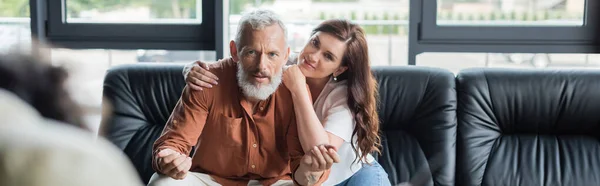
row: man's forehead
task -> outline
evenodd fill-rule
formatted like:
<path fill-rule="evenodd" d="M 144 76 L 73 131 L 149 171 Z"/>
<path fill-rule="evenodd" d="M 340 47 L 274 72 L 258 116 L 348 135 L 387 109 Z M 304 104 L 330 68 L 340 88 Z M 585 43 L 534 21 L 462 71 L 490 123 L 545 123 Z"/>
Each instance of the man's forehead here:
<path fill-rule="evenodd" d="M 243 52 L 248 52 L 246 51 L 252 50 L 262 52 L 279 52 L 277 53 L 284 51 L 285 47 L 284 46 L 280 46 L 276 44 L 272 43 L 269 43 L 265 45 L 261 44 L 255 42 L 244 46 L 243 47 L 240 51 Z"/>
<path fill-rule="evenodd" d="M 241 41 L 244 46 L 243 48 L 249 47 L 253 47 L 257 46 L 262 45 L 269 48 L 276 48 L 281 51 L 286 45 L 285 38 L 283 34 L 283 30 L 277 25 L 273 26 L 274 25 L 258 30 L 247 31 Z"/>

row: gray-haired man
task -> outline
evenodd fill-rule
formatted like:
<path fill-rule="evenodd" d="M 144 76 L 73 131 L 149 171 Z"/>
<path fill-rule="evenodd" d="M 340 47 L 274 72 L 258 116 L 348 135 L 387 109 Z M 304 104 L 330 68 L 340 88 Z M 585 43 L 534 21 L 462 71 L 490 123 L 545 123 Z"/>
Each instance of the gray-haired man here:
<path fill-rule="evenodd" d="M 153 167 L 158 173 L 151 178 L 150 185 L 293 185 L 292 174 L 296 184 L 305 185 L 319 184 L 326 180 L 332 163 L 339 161 L 335 151 L 304 153 L 298 138 L 297 129 L 291 95 L 288 89 L 281 85 L 283 66 L 288 59 L 289 51 L 285 37 L 285 27 L 273 12 L 265 10 L 257 10 L 243 15 L 235 41 L 230 42 L 231 57 L 210 67 L 210 71 L 220 78 L 219 85 L 205 91 L 193 91 L 186 87 L 163 131 L 161 137 L 154 143 Z M 191 147 L 197 146 L 196 153 L 189 159 Z"/>

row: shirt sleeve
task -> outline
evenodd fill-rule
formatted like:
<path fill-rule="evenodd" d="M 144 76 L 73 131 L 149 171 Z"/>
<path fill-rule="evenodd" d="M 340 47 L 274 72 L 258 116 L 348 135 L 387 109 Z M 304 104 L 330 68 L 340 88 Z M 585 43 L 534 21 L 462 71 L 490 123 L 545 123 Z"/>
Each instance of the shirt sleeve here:
<path fill-rule="evenodd" d="M 328 132 L 341 138 L 347 142 L 351 142 L 352 135 L 355 125 L 355 121 L 347 102 L 348 97 L 346 90 L 346 86 L 340 86 L 329 94 L 325 102 L 323 111 L 322 109 L 324 121 L 323 121 L 324 129 Z"/>
<path fill-rule="evenodd" d="M 152 163 L 155 171 L 160 172 L 157 163 L 156 156 L 159 151 L 166 148 L 169 148 L 183 154 L 189 155 L 192 147 L 195 146 L 206 122 L 208 111 L 205 97 L 206 91 L 193 91 L 186 86 L 183 91 L 182 95 L 175 107 L 162 132 L 161 136 L 154 142 L 153 149 Z"/>

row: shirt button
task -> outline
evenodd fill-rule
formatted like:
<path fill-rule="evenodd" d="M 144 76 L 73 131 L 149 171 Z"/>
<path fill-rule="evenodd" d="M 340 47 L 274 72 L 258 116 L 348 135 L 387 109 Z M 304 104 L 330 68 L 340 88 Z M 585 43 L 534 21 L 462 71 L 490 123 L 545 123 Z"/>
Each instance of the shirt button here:
<path fill-rule="evenodd" d="M 255 165 L 251 165 L 251 168 L 255 168 Z"/>
<path fill-rule="evenodd" d="M 177 120 L 173 120 L 173 124 L 177 124 L 178 121 Z"/>
<path fill-rule="evenodd" d="M 255 144 L 251 145 L 255 148 L 257 147 L 257 144 Z"/>

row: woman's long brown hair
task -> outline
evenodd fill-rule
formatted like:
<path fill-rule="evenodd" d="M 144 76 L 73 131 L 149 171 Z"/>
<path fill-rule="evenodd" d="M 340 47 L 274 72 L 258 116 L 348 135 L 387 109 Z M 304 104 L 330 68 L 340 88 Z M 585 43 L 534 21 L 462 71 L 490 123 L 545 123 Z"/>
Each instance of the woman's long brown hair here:
<path fill-rule="evenodd" d="M 311 35 L 322 32 L 331 34 L 335 36 L 341 41 L 345 42 L 347 47 L 342 58 L 342 66 L 347 66 L 348 68 L 344 73 L 337 77 L 340 80 L 346 79 L 348 87 L 348 105 L 353 115 L 356 124 L 353 133 L 352 142 L 356 135 L 357 147 L 351 142 L 352 146 L 357 155 L 356 159 L 364 160 L 369 153 L 375 152 L 380 153 L 381 140 L 379 134 L 379 119 L 377 111 L 377 83 L 371 71 L 369 59 L 368 47 L 364 30 L 358 25 L 347 20 L 337 19 L 325 21 L 315 28 Z"/>

